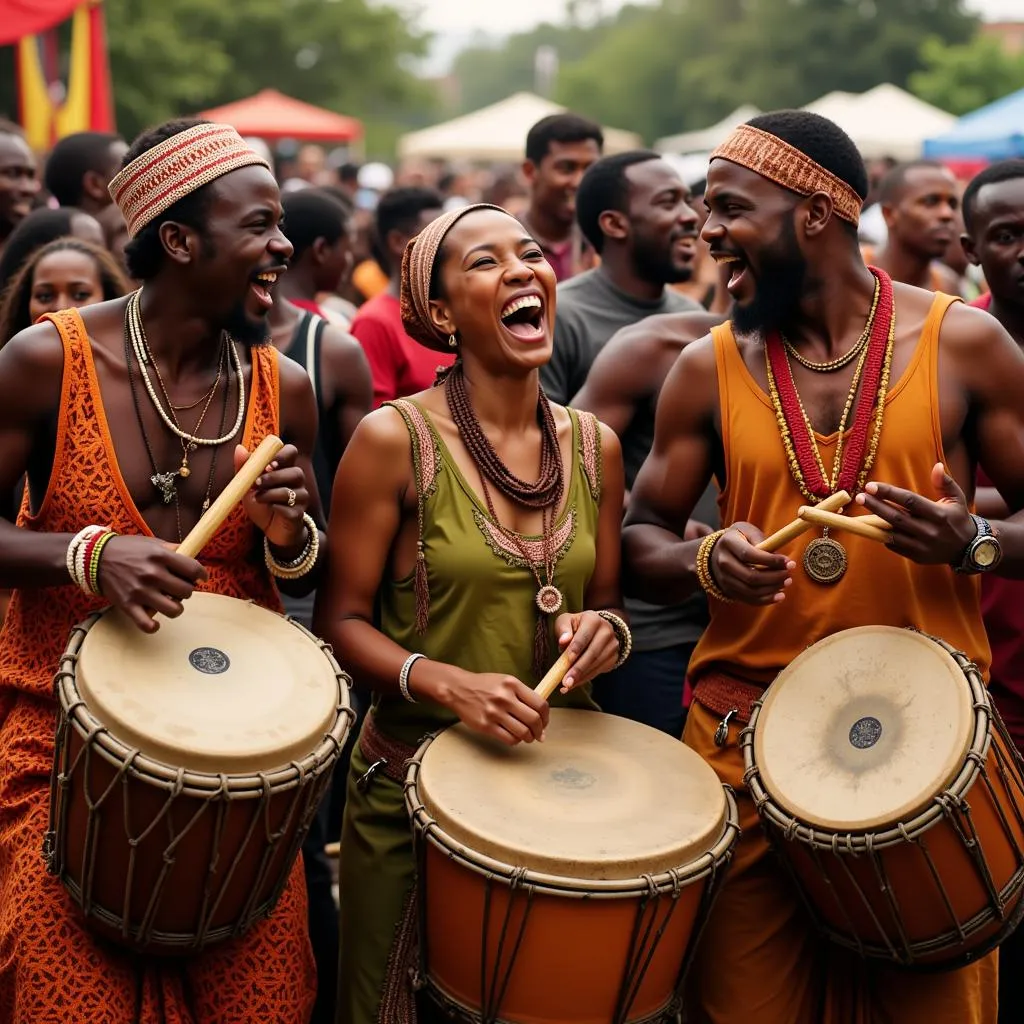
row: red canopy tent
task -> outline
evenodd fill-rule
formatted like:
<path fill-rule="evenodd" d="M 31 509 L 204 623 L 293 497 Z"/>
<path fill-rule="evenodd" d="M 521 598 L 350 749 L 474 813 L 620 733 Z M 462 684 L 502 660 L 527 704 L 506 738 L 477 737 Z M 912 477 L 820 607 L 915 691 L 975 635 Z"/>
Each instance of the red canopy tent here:
<path fill-rule="evenodd" d="M 265 89 L 248 98 L 202 112 L 199 116 L 213 121 L 230 124 L 242 135 L 256 136 L 271 142 L 286 138 L 306 141 L 337 142 L 354 141 L 363 135 L 363 124 L 355 119 L 329 111 L 287 96 L 273 89 Z"/>
<path fill-rule="evenodd" d="M 83 0 L 0 0 L 0 45 L 12 45 L 24 37 L 37 34 L 63 22 L 71 16 L 75 9 L 82 5 Z"/>

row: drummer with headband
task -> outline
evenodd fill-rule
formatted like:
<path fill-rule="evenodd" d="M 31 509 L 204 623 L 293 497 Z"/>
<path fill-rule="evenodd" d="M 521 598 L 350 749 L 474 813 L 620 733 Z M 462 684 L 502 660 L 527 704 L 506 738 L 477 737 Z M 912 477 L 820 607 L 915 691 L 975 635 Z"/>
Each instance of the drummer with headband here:
<path fill-rule="evenodd" d="M 196 588 L 280 608 L 274 578 L 300 595 L 316 584 L 324 550 L 314 516 L 319 509 L 310 461 L 316 430 L 315 398 L 306 374 L 268 344 L 272 283 L 285 269 L 292 247 L 280 231 L 281 197 L 268 165 L 227 125 L 175 120 L 137 138 L 110 188 L 132 235 L 126 250 L 129 273 L 144 286 L 128 298 L 60 313 L 12 338 L 0 353 L 0 488 L 8 502 L 23 475 L 29 481 L 17 525 L 0 521 L 0 586 L 16 588 L 0 644 L 0 1024 L 118 1024 L 223 1019 L 296 1024 L 307 1022 L 315 991 L 301 864 L 297 864 L 274 913 L 241 937 L 190 960 L 144 959 L 97 940 L 84 926 L 58 878 L 46 874 L 42 855 L 54 745 L 53 674 L 73 626 L 104 605 L 114 604 L 145 632 L 159 628 L 152 613 L 175 617 Z M 173 551 L 253 448 L 270 433 L 291 440 L 211 540 L 200 562 Z"/>
<path fill-rule="evenodd" d="M 953 973 L 921 976 L 874 966 L 828 946 L 811 932 L 793 890 L 772 858 L 744 784 L 738 735 L 763 689 L 808 645 L 844 628 L 878 624 L 922 629 L 965 651 L 986 673 L 990 654 L 979 608 L 979 572 L 1024 573 L 1024 530 L 1018 516 L 992 524 L 969 512 L 977 459 L 1015 510 L 1024 505 L 1024 356 L 997 322 L 946 297 L 896 283 L 862 263 L 855 231 L 868 180 L 854 143 L 835 124 L 812 113 L 785 111 L 759 116 L 736 131 L 712 156 L 705 199 L 710 213 L 702 235 L 730 273 L 728 289 L 736 304 L 732 321 L 685 349 L 661 393 L 653 452 L 637 477 L 624 535 L 626 589 L 648 600 L 679 601 L 701 586 L 710 597 L 711 622 L 690 663 L 694 699 L 684 737 L 740 795 L 742 838 L 693 966 L 690 1019 L 720 1024 L 845 1024 L 853 1019 L 935 1024 L 995 1024 L 996 955 Z M 842 489 L 857 497 L 846 514 L 868 511 L 892 524 L 888 548 L 853 534 L 813 530 L 776 554 L 757 549 L 758 541 L 792 521 L 800 505 L 813 505 Z M 690 543 L 681 538 L 693 506 L 712 476 L 719 484 L 723 531 Z"/>
<path fill-rule="evenodd" d="M 550 404 L 539 385 L 539 368 L 551 355 L 556 279 L 538 244 L 514 218 L 495 206 L 473 205 L 446 214 L 424 229 L 406 248 L 400 297 L 405 330 L 427 348 L 458 357 L 443 385 L 371 412 L 358 426 L 338 468 L 330 526 L 330 568 L 318 611 L 320 628 L 356 681 L 374 690 L 374 702 L 353 753 L 341 844 L 341 957 L 338 1024 L 414 1021 L 410 973 L 416 937 L 415 866 L 412 834 L 403 794 L 406 766 L 424 735 L 460 720 L 474 731 L 506 745 L 543 740 L 549 703 L 532 688 L 563 649 L 576 657 L 564 680 L 563 703 L 594 707 L 584 683 L 626 660 L 631 643 L 619 592 L 621 512 L 624 486 L 621 451 L 616 436 L 590 416 Z"/>

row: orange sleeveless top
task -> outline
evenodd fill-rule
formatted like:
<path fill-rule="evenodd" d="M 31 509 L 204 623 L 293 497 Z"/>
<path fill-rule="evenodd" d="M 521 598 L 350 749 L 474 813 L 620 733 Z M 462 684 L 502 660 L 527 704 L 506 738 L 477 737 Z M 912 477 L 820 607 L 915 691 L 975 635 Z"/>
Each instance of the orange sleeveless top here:
<path fill-rule="evenodd" d="M 760 608 L 709 599 L 711 620 L 689 664 L 692 679 L 711 668 L 765 686 L 806 647 L 839 630 L 866 625 L 913 627 L 939 637 L 968 654 L 987 677 L 991 653 L 980 613 L 980 578 L 955 574 L 948 566 L 920 566 L 869 540 L 845 533 L 839 539 L 848 552 L 848 569 L 840 582 L 826 587 L 809 580 L 801 565 L 805 548 L 821 531 L 810 531 L 784 550 L 798 564 L 783 604 Z M 805 501 L 790 473 L 771 400 L 757 383 L 742 358 L 729 323 L 712 330 L 716 356 L 726 479 L 719 503 L 723 525 L 747 520 L 768 535 L 789 523 Z M 889 390 L 876 462 L 870 477 L 930 496 L 933 464 L 944 461 L 937 382 L 940 323 L 955 298 L 937 293 L 908 367 Z M 815 434 L 825 466 L 832 466 L 838 433 L 825 437 Z"/>
<path fill-rule="evenodd" d="M 68 310 L 48 317 L 59 330 L 65 352 L 54 462 L 47 490 L 37 514 L 31 515 L 27 492 L 16 524 L 25 530 L 73 534 L 92 523 L 108 525 L 119 533 L 153 535 L 136 507 L 119 470 L 103 405 L 87 332 L 78 311 Z M 53 675 L 74 626 L 106 603 L 70 584 L 62 587 L 15 591 L 0 637 L 0 708 L 20 691 L 48 701 L 53 700 Z M 256 529 L 240 506 L 235 509 L 200 555 L 210 578 L 199 589 L 257 602 L 274 610 L 280 610 L 279 596 L 260 555 Z M 252 349 L 252 380 L 241 442 L 251 451 L 267 434 L 279 432 L 278 352 L 270 345 Z"/>

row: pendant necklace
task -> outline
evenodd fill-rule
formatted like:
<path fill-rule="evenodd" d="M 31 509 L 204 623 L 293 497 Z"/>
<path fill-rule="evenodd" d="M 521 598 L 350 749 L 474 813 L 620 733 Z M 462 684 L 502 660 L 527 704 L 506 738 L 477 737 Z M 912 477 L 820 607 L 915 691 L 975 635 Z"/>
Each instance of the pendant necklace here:
<path fill-rule="evenodd" d="M 826 363 L 814 363 L 801 357 L 796 361 L 816 372 L 835 372 L 859 356 L 839 426 L 832 472 L 827 473 L 812 425 L 795 384 L 789 357 L 796 351 L 777 331 L 768 335 L 765 341 L 766 367 L 769 391 L 791 473 L 803 497 L 814 504 L 843 489 L 852 492 L 862 490 L 877 453 L 889 381 L 895 334 L 895 314 L 891 279 L 885 273 L 872 267 L 876 283 L 871 311 L 860 339 L 847 354 Z M 820 585 L 831 585 L 841 580 L 849 565 L 845 547 L 829 535 L 826 527 L 821 537 L 810 542 L 804 551 L 803 568 L 809 578 Z M 847 438 L 847 425 L 856 404 L 853 424 Z M 863 392 L 858 402 L 856 397 L 863 383 Z M 872 412 L 874 423 L 869 440 Z"/>

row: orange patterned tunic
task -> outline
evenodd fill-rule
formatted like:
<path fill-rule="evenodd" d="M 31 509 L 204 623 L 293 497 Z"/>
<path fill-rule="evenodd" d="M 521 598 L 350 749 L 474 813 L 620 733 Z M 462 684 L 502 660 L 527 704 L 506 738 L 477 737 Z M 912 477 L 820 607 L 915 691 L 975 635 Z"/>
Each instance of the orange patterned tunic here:
<path fill-rule="evenodd" d="M 0 1024 L 298 1024 L 307 1021 L 315 989 L 315 973 L 307 935 L 305 893 L 301 863 L 297 863 L 275 913 L 243 935 L 189 960 L 142 958 L 109 945 L 88 932 L 60 883 L 46 872 L 40 848 L 48 817 L 49 779 L 54 752 L 55 705 L 51 680 L 73 626 L 104 603 L 71 586 L 15 592 L 0 639 Z M 17 525 L 26 530 L 74 533 L 90 523 L 108 524 L 120 532 L 152 535 L 129 494 L 117 464 L 86 331 L 77 311 L 54 316 L 64 347 L 64 371 L 54 464 L 45 498 L 34 516 L 24 503 Z M 276 591 L 259 558 L 255 528 L 239 507 L 217 533 L 201 556 L 210 578 L 201 588 L 280 609 Z M 251 450 L 266 434 L 278 432 L 279 409 L 277 352 L 270 346 L 253 350 L 253 377 L 242 443 Z"/>

